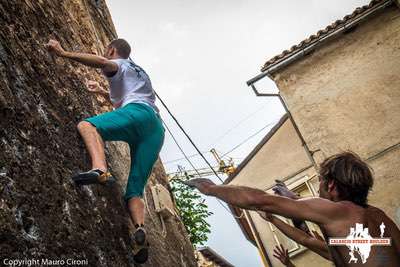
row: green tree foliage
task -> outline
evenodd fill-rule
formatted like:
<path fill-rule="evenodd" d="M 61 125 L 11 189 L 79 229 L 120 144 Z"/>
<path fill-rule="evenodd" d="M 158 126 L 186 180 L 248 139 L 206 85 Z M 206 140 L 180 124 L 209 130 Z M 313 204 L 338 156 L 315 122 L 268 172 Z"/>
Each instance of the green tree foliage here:
<path fill-rule="evenodd" d="M 175 177 L 170 180 L 171 187 L 175 198 L 176 204 L 182 220 L 188 232 L 190 239 L 191 243 L 195 246 L 203 245 L 208 239 L 208 234 L 211 232 L 209 223 L 207 223 L 206 218 L 213 214 L 208 211 L 208 207 L 205 203 L 205 199 L 202 198 L 199 193 L 190 188 L 182 183 L 182 180 L 188 180 L 192 177 L 183 170 L 183 175 L 180 176 L 185 178 L 179 178 Z"/>

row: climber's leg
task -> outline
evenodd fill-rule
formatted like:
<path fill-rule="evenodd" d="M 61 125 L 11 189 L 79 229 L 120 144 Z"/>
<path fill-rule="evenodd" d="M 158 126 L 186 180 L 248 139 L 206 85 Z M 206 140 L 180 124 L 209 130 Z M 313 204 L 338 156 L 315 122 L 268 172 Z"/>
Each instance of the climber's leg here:
<path fill-rule="evenodd" d="M 149 106 L 143 105 L 135 105 L 135 115 L 139 123 L 135 126 L 138 134 L 138 138 L 137 142 L 127 142 L 130 144 L 131 164 L 125 196 L 131 218 L 136 229 L 132 236 L 133 242 L 135 243 L 134 250 L 134 260 L 138 263 L 144 263 L 148 257 L 148 245 L 146 239 L 146 232 L 144 228 L 145 209 L 144 204 L 142 199 L 147 181 L 151 173 L 154 164 L 158 158 L 164 139 L 164 130 L 162 126 L 161 121 L 157 114 Z"/>
<path fill-rule="evenodd" d="M 132 128 L 132 118 L 125 114 L 124 108 L 106 113 L 86 119 L 78 124 L 78 130 L 84 141 L 92 162 L 92 167 L 91 171 L 80 173 L 71 178 L 78 184 L 91 184 L 95 183 L 108 184 L 115 182 L 115 178 L 107 171 L 107 167 L 104 149 L 104 141 L 133 141 L 136 137 Z"/>
<path fill-rule="evenodd" d="M 97 131 L 95 126 L 93 126 L 90 122 L 86 121 L 81 121 L 77 127 L 80 134 L 86 146 L 86 148 L 90 156 L 92 163 L 92 169 L 98 169 L 104 172 L 107 170 L 107 166 L 105 157 L 104 148 L 104 143 L 102 138 Z"/>
<path fill-rule="evenodd" d="M 128 207 L 131 218 L 134 223 L 136 228 L 131 237 L 132 241 L 134 244 L 134 258 L 135 262 L 139 263 L 143 263 L 147 261 L 148 257 L 148 243 L 146 239 L 146 232 L 144 226 L 144 217 L 145 217 L 144 213 L 145 207 L 142 198 L 138 197 L 133 197 L 128 200 Z"/>
<path fill-rule="evenodd" d="M 131 155 L 131 167 L 126 190 L 125 197 L 132 222 L 136 226 L 143 226 L 145 217 L 144 212 L 144 203 L 142 199 L 147 181 L 151 173 L 152 168 L 157 158 L 162 145 L 162 140 L 158 140 L 155 142 L 145 142 L 138 144 L 135 146 L 130 145 Z M 157 138 L 158 139 L 163 139 L 163 135 Z"/>
<path fill-rule="evenodd" d="M 136 227 L 145 225 L 144 224 L 144 210 L 145 208 L 144 203 L 141 197 L 133 197 L 128 200 L 128 207 L 131 219 L 132 219 L 132 221 Z"/>
<path fill-rule="evenodd" d="M 152 133 L 148 134 L 141 142 L 135 145 L 130 145 L 131 159 L 130 174 L 129 174 L 125 197 L 133 223 L 140 225 L 144 223 L 144 207 L 141 199 L 143 196 L 145 187 L 152 170 L 153 166 L 157 159 L 163 143 L 164 137 L 164 131 L 160 122 L 160 125 L 154 128 Z"/>
<path fill-rule="evenodd" d="M 138 200 L 129 200 L 133 198 L 142 198 L 147 181 L 151 173 L 154 164 L 158 158 L 159 153 L 163 144 L 164 138 L 164 129 L 160 119 L 151 107 L 144 104 L 129 104 L 131 113 L 135 118 L 137 122 L 135 126 L 135 130 L 137 134 L 136 138 L 132 140 L 127 140 L 130 148 L 131 163 L 125 195 L 125 199 L 129 208 L 133 222 L 139 221 L 139 224 L 143 222 L 143 215 L 135 215 L 136 213 L 143 213 L 144 209 L 140 205 Z"/>
<path fill-rule="evenodd" d="M 163 143 L 164 133 L 160 134 L 157 130 L 155 134 L 151 134 L 146 140 L 140 143 L 135 146 L 131 146 L 131 168 L 126 191 L 125 198 L 126 199 L 130 216 L 136 228 L 131 238 L 135 245 L 133 246 L 135 262 L 140 264 L 146 262 L 148 258 L 148 244 L 144 224 L 145 212 L 144 204 L 142 199 L 145 187 L 153 166 L 158 157 L 159 152 Z"/>

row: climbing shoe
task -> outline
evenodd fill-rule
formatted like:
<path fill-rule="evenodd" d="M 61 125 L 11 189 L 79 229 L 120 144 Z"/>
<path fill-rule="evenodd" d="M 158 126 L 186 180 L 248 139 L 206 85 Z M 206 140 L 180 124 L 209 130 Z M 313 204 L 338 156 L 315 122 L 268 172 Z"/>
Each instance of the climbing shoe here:
<path fill-rule="evenodd" d="M 139 264 L 145 263 L 146 262 L 148 258 L 148 254 L 149 244 L 146 239 L 146 232 L 144 228 L 139 226 L 131 236 L 131 238 L 133 245 L 134 261 Z"/>
<path fill-rule="evenodd" d="M 116 179 L 112 176 L 110 172 L 104 172 L 98 169 L 94 169 L 87 172 L 83 172 L 76 175 L 72 177 L 72 180 L 78 185 L 82 185 L 97 184 L 95 183 L 101 184 L 106 186 L 110 186 L 116 182 Z"/>

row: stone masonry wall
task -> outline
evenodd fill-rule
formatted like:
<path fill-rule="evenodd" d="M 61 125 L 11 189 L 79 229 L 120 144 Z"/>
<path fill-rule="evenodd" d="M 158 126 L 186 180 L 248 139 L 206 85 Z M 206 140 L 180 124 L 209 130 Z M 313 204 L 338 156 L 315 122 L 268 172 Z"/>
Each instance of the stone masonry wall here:
<path fill-rule="evenodd" d="M 52 58 L 43 47 L 50 37 L 59 40 L 65 49 L 96 53 L 100 53 L 115 33 L 109 12 L 103 0 L 64 0 L 60 1 L 42 0 L 18 0 L 12 1 L 0 0 L 0 219 L 0 258 L 2 267 L 5 259 L 87 259 L 88 266 L 133 266 L 128 236 L 131 225 L 122 202 L 123 190 L 129 167 L 129 150 L 123 143 L 111 143 L 107 145 L 107 155 L 111 170 L 119 180 L 119 185 L 110 188 L 94 185 L 78 188 L 69 179 L 76 171 L 90 168 L 88 157 L 75 125 L 82 119 L 111 109 L 101 97 L 96 98 L 86 91 L 85 79 L 94 79 L 106 86 L 105 80 L 101 77 L 100 72 L 66 60 Z M 149 262 L 143 266 L 196 266 L 193 250 L 181 221 L 177 217 L 167 220 L 164 227 L 154 210 L 151 195 L 147 187 L 148 214 L 146 221 L 151 246 Z M 149 184 L 161 183 L 168 187 L 162 163 L 157 162 Z"/>

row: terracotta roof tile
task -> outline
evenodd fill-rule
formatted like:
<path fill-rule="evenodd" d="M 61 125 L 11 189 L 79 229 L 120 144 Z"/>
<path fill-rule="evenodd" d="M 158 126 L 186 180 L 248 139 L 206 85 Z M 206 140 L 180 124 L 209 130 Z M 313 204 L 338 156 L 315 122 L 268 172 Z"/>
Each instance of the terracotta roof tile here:
<path fill-rule="evenodd" d="M 342 19 L 337 20 L 328 26 L 324 29 L 320 30 L 315 34 L 302 41 L 298 44 L 293 46 L 288 50 L 284 50 L 280 55 L 275 56 L 267 61 L 262 68 L 261 71 L 265 71 L 270 66 L 280 62 L 299 50 L 304 49 L 308 45 L 321 38 L 342 26 L 347 23 L 357 18 L 367 12 L 371 9 L 389 0 L 372 0 L 369 4 L 355 9 L 352 14 L 347 15 Z"/>

